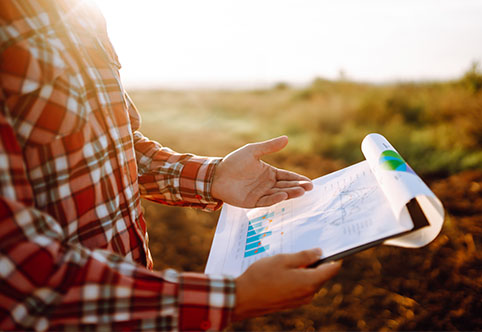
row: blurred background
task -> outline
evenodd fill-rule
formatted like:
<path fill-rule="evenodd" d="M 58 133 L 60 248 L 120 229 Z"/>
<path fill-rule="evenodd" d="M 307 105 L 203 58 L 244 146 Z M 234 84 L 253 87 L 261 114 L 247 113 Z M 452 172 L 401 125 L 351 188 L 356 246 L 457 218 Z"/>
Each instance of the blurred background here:
<path fill-rule="evenodd" d="M 447 217 L 441 235 L 427 247 L 415 250 L 379 246 L 347 258 L 339 275 L 323 287 L 312 303 L 298 309 L 248 320 L 231 325 L 228 330 L 288 331 L 351 330 L 482 330 L 482 256 L 481 252 L 482 218 L 482 1 L 345 1 L 286 0 L 246 1 L 211 0 L 199 1 L 96 0 L 106 18 L 109 34 L 120 58 L 123 82 L 142 115 L 144 134 L 177 151 L 220 157 L 246 143 L 286 134 L 291 141 L 284 151 L 266 158 L 269 163 L 315 178 L 362 160 L 360 145 L 365 134 L 375 131 L 385 136 L 444 203 Z M 170 267 L 185 271 L 203 272 L 219 214 L 165 206 L 143 201 L 156 270 Z"/>

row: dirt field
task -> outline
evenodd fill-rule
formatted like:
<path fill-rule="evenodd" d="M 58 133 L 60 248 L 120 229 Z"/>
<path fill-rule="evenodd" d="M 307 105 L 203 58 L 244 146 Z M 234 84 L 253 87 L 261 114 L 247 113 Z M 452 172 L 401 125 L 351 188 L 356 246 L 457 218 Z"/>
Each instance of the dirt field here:
<path fill-rule="evenodd" d="M 482 166 L 459 172 L 426 172 L 422 177 L 442 201 L 446 210 L 446 218 L 442 232 L 434 242 L 422 249 L 407 249 L 379 246 L 346 258 L 340 274 L 321 289 L 312 303 L 297 309 L 235 323 L 227 329 L 237 331 L 323 331 L 344 330 L 379 331 L 394 330 L 451 330 L 463 331 L 482 330 Z M 133 96 L 144 118 L 143 132 L 175 150 L 210 155 L 223 155 L 235 148 L 258 137 L 253 134 L 253 128 L 259 128 L 255 120 L 243 121 L 222 111 L 219 94 L 196 94 L 183 98 L 171 93 L 160 94 L 143 92 Z M 143 201 L 150 237 L 150 244 L 156 269 L 173 268 L 183 271 L 204 271 L 219 212 L 208 213 L 186 208 L 165 207 L 148 201 Z M 269 162 L 281 167 L 299 172 L 314 178 L 346 166 L 350 162 L 297 148 L 268 158 Z M 303 145 L 303 137 L 294 135 L 296 144 Z M 212 129 L 217 127 L 230 129 L 229 133 Z M 165 117 L 153 110 L 160 107 Z M 272 96 L 267 102 L 276 103 Z M 283 96 L 279 95 L 278 102 L 282 102 Z M 201 135 L 204 141 L 195 140 Z M 201 121 L 201 126 L 192 125 Z M 267 133 L 274 136 L 277 132 Z"/>
<path fill-rule="evenodd" d="M 441 235 L 431 244 L 421 249 L 402 249 L 382 246 L 345 258 L 340 274 L 322 288 L 311 304 L 297 309 L 233 324 L 229 329 L 239 331 L 261 331 L 360 330 L 364 331 L 383 330 L 450 330 L 469 331 L 482 329 L 482 255 L 480 251 L 482 236 L 482 171 L 471 171 L 434 181 L 431 185 L 437 196 L 441 198 L 446 208 L 447 216 Z M 149 226 L 152 252 L 157 269 L 171 267 L 180 270 L 202 272 L 208 255 L 218 213 L 211 214 L 190 209 L 160 207 L 153 203 L 143 201 Z"/>

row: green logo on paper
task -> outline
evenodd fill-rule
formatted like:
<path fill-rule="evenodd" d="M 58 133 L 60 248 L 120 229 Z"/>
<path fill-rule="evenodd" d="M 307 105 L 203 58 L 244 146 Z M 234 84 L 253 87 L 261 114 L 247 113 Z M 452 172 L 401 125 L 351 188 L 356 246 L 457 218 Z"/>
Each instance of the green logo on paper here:
<path fill-rule="evenodd" d="M 381 153 L 379 160 L 380 167 L 386 170 L 397 171 L 408 172 L 414 174 L 414 172 L 397 152 L 393 150 L 386 150 Z"/>

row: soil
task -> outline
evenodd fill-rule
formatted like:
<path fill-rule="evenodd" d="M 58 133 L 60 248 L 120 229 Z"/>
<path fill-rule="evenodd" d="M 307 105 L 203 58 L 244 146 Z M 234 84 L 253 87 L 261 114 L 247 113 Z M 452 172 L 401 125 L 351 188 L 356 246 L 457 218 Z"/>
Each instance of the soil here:
<path fill-rule="evenodd" d="M 482 170 L 473 170 L 443 178 L 426 180 L 434 192 L 442 201 L 446 210 L 446 218 L 441 234 L 429 245 L 420 249 L 407 249 L 379 246 L 346 258 L 341 271 L 337 277 L 324 285 L 311 304 L 296 309 L 243 321 L 230 325 L 227 330 L 246 331 L 308 331 L 359 330 L 366 331 L 381 330 L 440 330 L 463 331 L 482 330 Z M 143 200 L 144 211 L 149 225 L 150 245 L 157 270 L 169 267 L 180 270 L 202 272 L 207 258 L 219 212 L 207 213 L 192 209 L 165 207 Z M 281 160 L 297 172 L 301 163 L 306 174 L 310 176 L 311 167 L 301 160 Z M 321 162 L 326 172 L 338 169 L 340 164 L 333 162 Z M 321 161 L 314 161 L 319 172 Z"/>

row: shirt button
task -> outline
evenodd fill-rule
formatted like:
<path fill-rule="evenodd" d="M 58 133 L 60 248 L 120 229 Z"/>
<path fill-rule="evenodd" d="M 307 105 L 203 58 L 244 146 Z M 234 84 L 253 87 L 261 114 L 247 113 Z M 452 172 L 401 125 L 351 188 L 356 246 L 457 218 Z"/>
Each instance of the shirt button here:
<path fill-rule="evenodd" d="M 200 328 L 203 330 L 208 330 L 211 326 L 211 322 L 209 321 L 202 321 L 200 325 Z"/>

